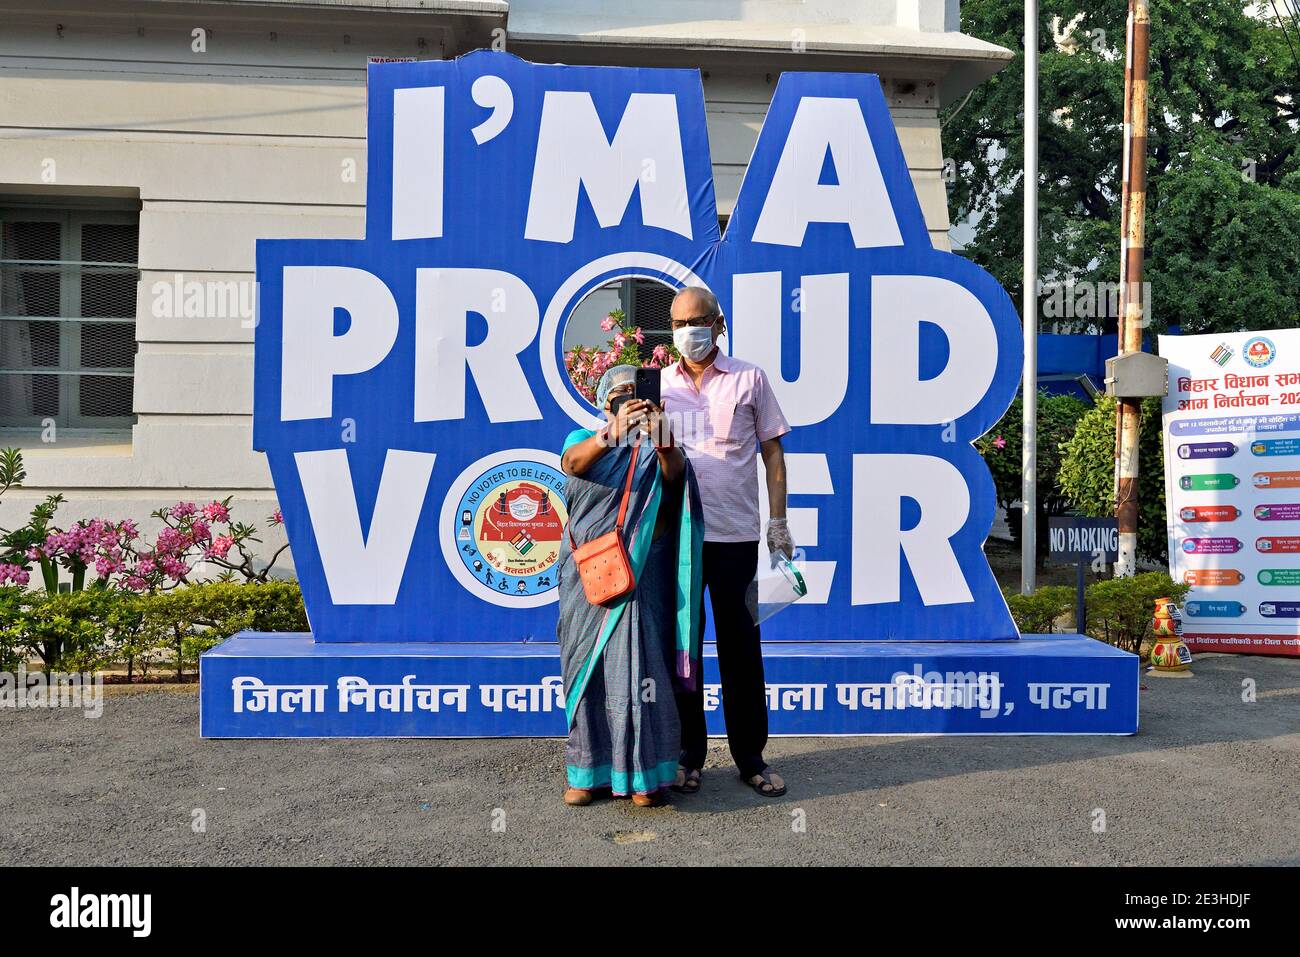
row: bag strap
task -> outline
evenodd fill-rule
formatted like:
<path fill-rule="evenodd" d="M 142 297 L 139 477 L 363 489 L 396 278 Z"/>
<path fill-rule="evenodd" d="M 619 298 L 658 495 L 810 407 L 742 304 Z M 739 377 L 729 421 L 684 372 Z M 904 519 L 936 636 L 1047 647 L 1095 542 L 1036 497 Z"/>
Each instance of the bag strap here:
<path fill-rule="evenodd" d="M 615 529 L 621 536 L 622 528 L 624 523 L 629 502 L 630 494 L 641 443 L 642 435 L 639 433 L 631 451 L 632 453 L 616 523 Z M 566 532 L 568 536 L 571 549 L 576 550 L 577 546 L 573 539 L 571 531 L 571 522 L 566 527 Z"/>
<path fill-rule="evenodd" d="M 615 530 L 621 534 L 627 511 L 634 474 L 643 434 L 639 433 L 631 451 L 631 459 L 616 523 Z"/>

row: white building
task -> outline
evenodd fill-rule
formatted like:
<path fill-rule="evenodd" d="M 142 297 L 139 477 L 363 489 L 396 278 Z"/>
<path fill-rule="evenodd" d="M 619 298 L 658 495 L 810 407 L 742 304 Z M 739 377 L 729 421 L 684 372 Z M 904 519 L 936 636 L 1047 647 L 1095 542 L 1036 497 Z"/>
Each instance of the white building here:
<path fill-rule="evenodd" d="M 362 237 L 365 192 L 365 74 L 368 57 L 446 58 L 491 45 L 539 62 L 697 67 L 702 71 L 719 213 L 729 215 L 777 78 L 783 70 L 867 71 L 880 74 L 933 240 L 947 249 L 949 228 L 938 110 L 998 70 L 1012 54 L 959 32 L 956 0 L 233 0 L 0 0 L 0 444 L 24 449 L 28 480 L 0 506 L 0 527 L 14 527 L 34 502 L 56 491 L 68 495 L 60 522 L 95 516 L 138 519 L 178 499 L 209 499 L 235 493 L 239 518 L 258 522 L 275 507 L 265 458 L 251 449 L 253 256 L 256 237 Z M 618 290 L 597 293 L 570 327 L 579 340 L 618 299 Z M 662 294 L 628 286 L 622 302 L 648 316 L 663 305 Z"/>

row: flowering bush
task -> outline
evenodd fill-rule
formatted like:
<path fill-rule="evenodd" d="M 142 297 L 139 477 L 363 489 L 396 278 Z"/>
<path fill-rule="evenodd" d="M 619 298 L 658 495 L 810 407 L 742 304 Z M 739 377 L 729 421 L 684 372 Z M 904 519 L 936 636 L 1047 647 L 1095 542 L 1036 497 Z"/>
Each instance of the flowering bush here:
<path fill-rule="evenodd" d="M 604 349 L 579 345 L 565 353 L 566 370 L 577 391 L 594 404 L 596 399 L 596 389 L 603 374 L 613 366 L 625 364 L 648 368 L 662 368 L 677 361 L 680 356 L 674 347 L 661 345 L 654 347 L 648 359 L 641 359 L 641 349 L 646 339 L 641 327 L 627 324 L 623 310 L 617 309 L 609 313 L 601 323 L 602 330 L 613 334 Z"/>
<path fill-rule="evenodd" d="M 234 520 L 230 497 L 208 503 L 180 502 L 152 513 L 163 525 L 149 543 L 132 520 L 85 519 L 63 529 L 54 525 L 54 518 L 65 497 L 53 494 L 32 509 L 26 524 L 12 531 L 0 529 L 0 671 L 11 672 L 35 655 L 50 670 L 96 670 L 118 662 L 126 664 L 128 678 L 146 674 L 154 662 L 169 661 L 179 681 L 197 666 L 198 654 L 239 630 L 305 631 L 309 628 L 297 582 L 270 580 L 271 572 L 287 545 L 280 547 L 259 570 L 251 546 L 261 543 L 257 527 Z M 25 476 L 19 451 L 0 448 L 0 495 L 20 485 Z M 217 582 L 190 583 L 195 569 L 204 564 L 220 569 Z M 44 591 L 29 591 L 33 567 L 39 569 Z M 284 523 L 278 508 L 267 519 L 272 526 Z M 59 591 L 62 573 L 70 576 L 70 590 Z"/>
<path fill-rule="evenodd" d="M 151 543 L 144 538 L 133 521 L 83 520 L 63 530 L 51 524 L 64 496 L 52 495 L 34 509 L 26 525 L 0 538 L 0 586 L 29 584 L 31 564 L 38 565 L 47 592 L 58 592 L 61 571 L 68 574 L 72 591 L 84 589 L 88 571 L 94 571 L 93 587 L 120 587 L 136 592 L 156 592 L 189 582 L 196 568 L 205 564 L 219 569 L 218 579 L 227 581 L 239 578 L 249 582 L 266 582 L 287 544 L 278 549 L 260 570 L 250 546 L 261 543 L 256 526 L 234 521 L 229 497 L 200 506 L 192 502 L 180 502 L 152 513 L 163 525 Z M 272 526 L 284 522 L 278 509 L 267 519 Z"/>
<path fill-rule="evenodd" d="M 120 584 L 134 591 L 156 591 L 187 582 L 194 568 L 205 563 L 221 569 L 218 580 L 229 581 L 238 577 L 249 582 L 266 582 L 276 562 L 288 546 L 281 546 L 260 571 L 255 568 L 255 557 L 248 546 L 261 543 L 257 527 L 233 520 L 229 496 L 223 500 L 211 502 L 201 507 L 192 502 L 180 502 L 152 514 L 164 524 L 153 544 L 136 550 L 134 562 L 116 565 L 112 570 L 121 574 Z M 282 516 L 278 509 L 267 519 L 271 525 L 283 524 Z"/>

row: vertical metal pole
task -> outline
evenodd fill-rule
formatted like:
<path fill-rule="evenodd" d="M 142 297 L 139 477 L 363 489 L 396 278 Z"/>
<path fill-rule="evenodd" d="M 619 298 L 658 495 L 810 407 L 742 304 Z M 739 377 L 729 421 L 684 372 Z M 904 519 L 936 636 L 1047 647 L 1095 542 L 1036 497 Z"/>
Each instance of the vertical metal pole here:
<path fill-rule="evenodd" d="M 1022 322 L 1024 340 L 1022 457 L 1021 590 L 1024 595 L 1032 594 L 1036 586 L 1036 545 L 1037 463 L 1036 426 L 1038 306 L 1037 302 L 1038 214 L 1038 0 L 1025 0 L 1024 73 L 1024 245 Z"/>
<path fill-rule="evenodd" d="M 1080 634 L 1084 634 L 1086 630 L 1086 593 L 1085 560 L 1081 557 L 1077 560 L 1076 579 L 1076 622 L 1075 631 Z"/>
<path fill-rule="evenodd" d="M 1143 282 L 1145 243 L 1145 211 L 1147 132 L 1147 93 L 1149 62 L 1150 16 L 1148 0 L 1129 0 L 1127 47 L 1125 122 L 1125 150 L 1126 192 L 1123 204 L 1121 283 L 1121 308 L 1119 334 L 1119 354 L 1142 351 L 1146 321 Z M 1114 575 L 1127 577 L 1135 573 L 1138 526 L 1139 448 L 1141 400 L 1120 398 L 1116 407 L 1116 512 L 1119 534 L 1119 552 Z"/>

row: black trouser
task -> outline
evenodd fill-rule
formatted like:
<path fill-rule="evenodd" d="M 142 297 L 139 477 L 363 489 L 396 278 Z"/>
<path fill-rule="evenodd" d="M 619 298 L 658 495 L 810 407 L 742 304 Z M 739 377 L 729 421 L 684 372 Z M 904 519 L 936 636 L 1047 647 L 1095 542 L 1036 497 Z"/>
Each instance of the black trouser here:
<path fill-rule="evenodd" d="M 748 778 L 764 770 L 763 752 L 768 738 L 768 712 L 759 629 L 746 605 L 746 590 L 756 576 L 759 542 L 708 542 L 703 542 L 703 582 L 711 602 L 722 690 L 722 703 L 731 754 L 741 774 Z M 697 691 L 677 693 L 682 739 L 681 764 L 688 769 L 699 769 L 704 763 L 707 747 L 702 680 Z"/>

